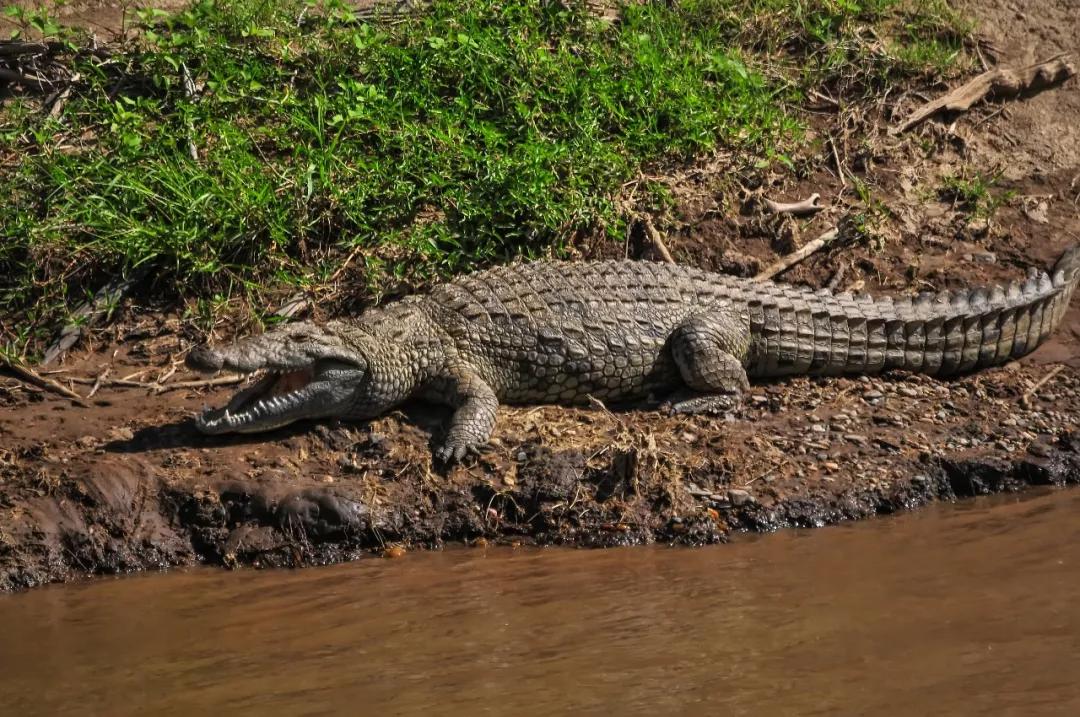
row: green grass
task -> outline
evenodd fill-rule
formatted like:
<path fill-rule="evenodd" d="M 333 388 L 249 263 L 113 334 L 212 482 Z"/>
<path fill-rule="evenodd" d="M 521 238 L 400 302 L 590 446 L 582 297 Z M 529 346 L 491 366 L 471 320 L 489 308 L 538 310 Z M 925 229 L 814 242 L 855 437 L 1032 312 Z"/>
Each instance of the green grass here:
<path fill-rule="evenodd" d="M 1011 201 L 1015 196 L 1015 191 L 994 191 L 1002 174 L 988 174 L 978 171 L 965 169 L 961 172 L 944 176 L 938 189 L 938 198 L 942 201 L 949 202 L 961 210 L 970 213 L 974 218 L 991 219 L 999 208 Z"/>
<path fill-rule="evenodd" d="M 0 225 L 0 339 L 24 351 L 110 277 L 142 269 L 141 294 L 210 313 L 232 295 L 257 302 L 266 287 L 322 287 L 351 256 L 345 276 L 362 297 L 520 256 L 562 254 L 584 237 L 622 242 L 627 219 L 624 186 L 638 178 L 709 157 L 722 147 L 758 163 L 788 164 L 802 141 L 797 105 L 807 87 L 871 93 L 903 76 L 940 72 L 953 64 L 966 30 L 940 0 L 703 0 L 628 6 L 617 24 L 601 22 L 571 2 L 437 1 L 429 13 L 404 21 L 361 21 L 342 3 L 257 0 L 200 1 L 175 15 L 144 14 L 144 32 L 109 61 L 72 54 L 68 60 L 81 77 L 57 118 L 41 110 L 38 97 L 8 99 L 0 112 Z M 43 13 L 21 14 L 25 25 L 80 43 Z M 185 67 L 198 89 L 194 97 L 184 91 Z M 655 200 L 646 181 L 640 207 Z"/>

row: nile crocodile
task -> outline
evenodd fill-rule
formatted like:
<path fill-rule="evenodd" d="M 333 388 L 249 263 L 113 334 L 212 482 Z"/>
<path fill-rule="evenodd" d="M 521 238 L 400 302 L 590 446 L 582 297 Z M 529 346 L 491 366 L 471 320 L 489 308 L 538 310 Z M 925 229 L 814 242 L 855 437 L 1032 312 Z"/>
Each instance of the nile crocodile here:
<path fill-rule="evenodd" d="M 188 354 L 187 365 L 201 371 L 269 372 L 265 377 L 233 398 L 226 408 L 204 412 L 195 423 L 204 434 L 266 431 L 302 419 L 375 417 L 407 399 L 418 398 L 449 404 L 455 410 L 444 442 L 435 455 L 453 461 L 488 442 L 500 403 L 580 403 L 591 397 L 604 401 L 637 400 L 654 392 L 676 389 L 675 412 L 712 412 L 732 409 L 753 378 L 803 374 L 826 375 L 874 373 L 894 369 L 945 377 L 996 365 L 1028 353 L 1059 325 L 1080 277 L 1080 245 L 1066 251 L 1049 273 L 1032 270 L 1025 281 L 991 288 L 879 298 L 747 280 L 678 265 L 630 261 L 540 262 L 489 269 L 363 313 L 359 318 L 324 323 L 298 322 L 215 349 L 201 347 Z"/>

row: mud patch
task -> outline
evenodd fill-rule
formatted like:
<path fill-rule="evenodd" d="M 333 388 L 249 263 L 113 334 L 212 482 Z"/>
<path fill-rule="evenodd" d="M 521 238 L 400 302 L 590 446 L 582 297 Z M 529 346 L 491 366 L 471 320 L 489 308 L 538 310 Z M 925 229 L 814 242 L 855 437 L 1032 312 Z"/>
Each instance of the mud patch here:
<path fill-rule="evenodd" d="M 363 425 L 339 423 L 305 425 L 259 437 L 205 439 L 191 426 L 200 398 L 176 394 L 149 398 L 137 389 L 107 392 L 97 407 L 85 409 L 40 396 L 7 410 L 0 420 L 4 448 L 0 460 L 0 587 L 10 590 L 92 574 L 125 572 L 204 562 L 226 566 L 303 566 L 452 542 L 605 546 L 659 542 L 692 545 L 722 541 L 734 531 L 817 526 L 912 508 L 934 501 L 1080 481 L 1080 372 L 1067 367 L 1044 386 L 1027 409 L 1020 405 L 1025 392 L 1047 373 L 1034 359 L 946 384 L 922 377 L 892 376 L 879 379 L 801 379 L 756 388 L 737 420 L 669 416 L 654 410 L 605 411 L 553 407 L 505 408 L 490 451 L 445 473 L 433 468 L 429 450 L 445 414 L 422 406 Z"/>

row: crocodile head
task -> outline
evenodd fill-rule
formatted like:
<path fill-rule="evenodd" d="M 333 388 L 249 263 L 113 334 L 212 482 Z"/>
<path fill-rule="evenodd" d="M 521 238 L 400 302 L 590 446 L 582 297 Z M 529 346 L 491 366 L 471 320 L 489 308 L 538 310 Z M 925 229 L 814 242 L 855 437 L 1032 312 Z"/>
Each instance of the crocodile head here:
<path fill-rule="evenodd" d="M 332 324 L 322 327 L 309 322 L 298 322 L 218 348 L 200 347 L 190 352 L 185 361 L 189 368 L 211 374 L 224 370 L 246 373 L 266 372 L 258 381 L 236 394 L 225 408 L 207 410 L 196 419 L 196 426 L 202 433 L 213 434 L 233 432 L 249 433 L 271 430 L 303 419 L 366 414 L 363 398 L 369 375 L 367 360 L 355 340 L 345 340 L 345 334 Z"/>

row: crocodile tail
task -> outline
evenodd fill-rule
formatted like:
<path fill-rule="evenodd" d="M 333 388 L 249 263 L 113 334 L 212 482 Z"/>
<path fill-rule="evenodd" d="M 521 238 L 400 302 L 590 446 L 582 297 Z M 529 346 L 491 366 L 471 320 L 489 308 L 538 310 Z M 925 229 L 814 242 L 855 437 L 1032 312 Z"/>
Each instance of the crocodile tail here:
<path fill-rule="evenodd" d="M 893 301 L 892 333 L 887 337 L 885 368 L 897 368 L 942 376 L 959 374 L 1003 363 L 1029 353 L 1054 332 L 1061 323 L 1080 278 L 1080 244 L 1067 250 L 1048 273 L 1032 269 L 1025 280 L 990 288 L 924 294 L 912 300 L 908 309 L 898 300 Z"/>
<path fill-rule="evenodd" d="M 1065 283 L 1070 283 L 1074 289 L 1080 278 L 1080 243 L 1071 247 L 1065 251 L 1055 264 L 1052 270 L 1052 275 L 1056 277 L 1060 271 Z"/>
<path fill-rule="evenodd" d="M 1006 362 L 1030 352 L 1060 325 L 1080 279 L 1080 246 L 1074 246 L 1057 261 L 1050 273 L 1032 269 L 1025 280 L 1002 286 L 924 293 L 917 296 L 873 298 L 867 295 L 833 294 L 825 290 L 795 298 L 780 294 L 748 302 L 752 333 L 759 337 L 753 345 L 747 370 L 756 377 L 800 373 L 824 375 L 875 373 L 895 369 L 941 376 L 955 375 Z"/>

